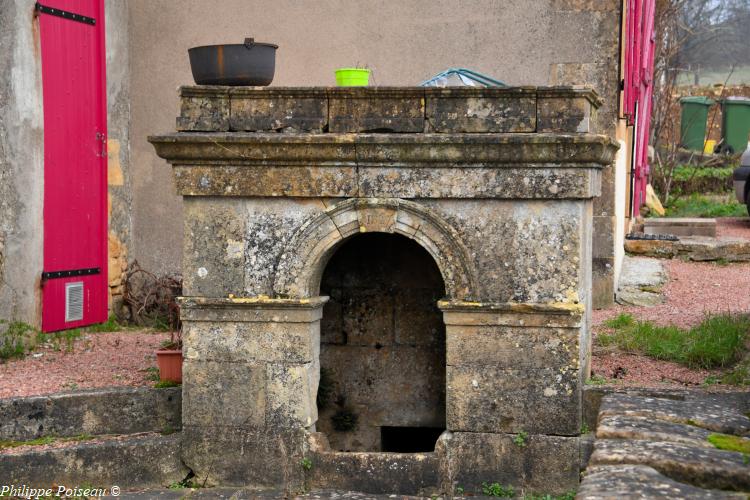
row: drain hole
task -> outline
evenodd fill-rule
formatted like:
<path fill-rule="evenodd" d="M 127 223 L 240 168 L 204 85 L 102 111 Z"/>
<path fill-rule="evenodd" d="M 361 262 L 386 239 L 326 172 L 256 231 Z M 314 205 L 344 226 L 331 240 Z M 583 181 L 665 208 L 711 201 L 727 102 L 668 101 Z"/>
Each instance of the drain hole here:
<path fill-rule="evenodd" d="M 433 452 L 438 438 L 445 429 L 440 428 L 420 427 L 381 427 L 381 448 L 383 452 L 413 453 L 422 452 Z"/>

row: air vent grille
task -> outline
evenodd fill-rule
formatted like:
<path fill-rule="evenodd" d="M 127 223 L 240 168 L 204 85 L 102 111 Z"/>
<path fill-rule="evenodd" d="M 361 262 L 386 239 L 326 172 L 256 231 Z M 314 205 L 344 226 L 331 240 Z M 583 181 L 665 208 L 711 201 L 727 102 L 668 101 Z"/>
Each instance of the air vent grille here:
<path fill-rule="evenodd" d="M 84 286 L 82 282 L 66 283 L 65 294 L 65 322 L 79 321 L 83 319 Z"/>

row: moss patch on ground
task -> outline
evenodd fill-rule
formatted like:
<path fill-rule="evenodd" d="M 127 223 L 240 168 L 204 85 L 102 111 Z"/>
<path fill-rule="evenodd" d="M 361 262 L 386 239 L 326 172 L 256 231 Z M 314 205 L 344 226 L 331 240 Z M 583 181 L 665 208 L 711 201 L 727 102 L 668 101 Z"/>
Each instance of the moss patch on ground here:
<path fill-rule="evenodd" d="M 710 443 L 718 449 L 739 452 L 745 454 L 750 454 L 750 439 L 724 434 L 715 433 L 709 435 L 707 439 Z"/>

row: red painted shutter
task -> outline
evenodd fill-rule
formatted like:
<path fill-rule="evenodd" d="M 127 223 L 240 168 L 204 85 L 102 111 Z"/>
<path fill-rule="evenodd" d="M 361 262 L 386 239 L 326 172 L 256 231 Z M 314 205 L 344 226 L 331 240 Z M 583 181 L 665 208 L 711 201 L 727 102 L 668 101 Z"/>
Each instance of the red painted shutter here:
<path fill-rule="evenodd" d="M 41 44 L 44 120 L 44 272 L 42 280 L 42 329 L 47 332 L 82 326 L 106 320 L 108 299 L 107 278 L 106 96 L 105 87 L 104 12 L 103 0 L 48 0 L 37 5 Z"/>

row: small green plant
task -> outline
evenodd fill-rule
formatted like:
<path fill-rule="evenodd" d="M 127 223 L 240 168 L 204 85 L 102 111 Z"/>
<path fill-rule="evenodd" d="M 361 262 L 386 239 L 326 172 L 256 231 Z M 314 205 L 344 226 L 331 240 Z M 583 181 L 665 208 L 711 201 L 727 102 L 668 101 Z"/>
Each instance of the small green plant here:
<path fill-rule="evenodd" d="M 164 427 L 161 432 L 162 435 L 170 435 L 174 433 L 176 431 L 175 430 L 168 422 Z"/>
<path fill-rule="evenodd" d="M 34 348 L 40 337 L 40 332 L 32 326 L 26 323 L 18 321 L 9 322 L 4 320 L 0 320 L 0 359 L 5 360 L 23 358 L 30 350 Z"/>
<path fill-rule="evenodd" d="M 94 333 L 99 333 L 116 332 L 121 331 L 125 328 L 119 323 L 114 315 L 110 315 L 107 321 L 103 323 L 90 326 L 86 328 L 86 331 Z"/>
<path fill-rule="evenodd" d="M 164 388 L 177 387 L 181 385 L 180 383 L 174 381 L 168 380 L 161 380 L 154 384 L 154 388 Z"/>
<path fill-rule="evenodd" d="M 732 435 L 713 433 L 707 437 L 708 442 L 718 449 L 723 450 L 739 452 L 745 454 L 750 454 L 750 439 Z"/>
<path fill-rule="evenodd" d="M 513 498 L 515 495 L 515 489 L 511 486 L 504 486 L 496 482 L 492 483 L 482 482 L 482 492 L 485 496 L 507 498 Z"/>
<path fill-rule="evenodd" d="M 528 433 L 524 431 L 520 431 L 513 439 L 513 443 L 517 446 L 522 448 L 527 446 Z"/>
<path fill-rule="evenodd" d="M 348 408 L 341 408 L 332 415 L 331 419 L 334 429 L 341 432 L 346 432 L 356 430 L 358 423 L 358 415 Z"/>
<path fill-rule="evenodd" d="M 457 485 L 455 489 L 455 494 L 461 496 L 463 496 L 465 492 L 465 490 L 462 486 L 458 485 Z"/>
<path fill-rule="evenodd" d="M 310 471 L 313 467 L 313 463 L 311 459 L 306 457 L 301 460 L 300 464 L 302 468 L 306 471 Z"/>
<path fill-rule="evenodd" d="M 736 365 L 728 372 L 722 375 L 720 382 L 727 385 L 746 386 L 750 386 L 750 359 L 746 359 L 740 362 Z"/>
<path fill-rule="evenodd" d="M 536 495 L 532 494 L 524 495 L 523 500 L 574 500 L 576 495 L 576 491 L 572 491 L 566 493 L 562 495 L 557 495 L 557 496 L 549 494 Z"/>
<path fill-rule="evenodd" d="M 607 384 L 607 379 L 601 375 L 597 375 L 595 374 L 590 377 L 585 383 L 588 385 L 592 385 L 596 386 L 603 385 Z"/>
<path fill-rule="evenodd" d="M 587 434 L 591 431 L 590 430 L 586 422 L 583 422 L 581 426 L 580 433 L 583 434 Z"/>
<path fill-rule="evenodd" d="M 144 370 L 142 370 L 146 372 L 146 380 L 152 381 L 153 382 L 157 382 L 160 380 L 159 377 L 159 371 L 158 367 L 153 366 L 148 368 Z"/>

